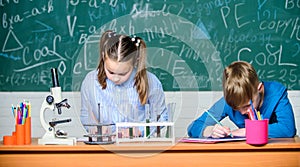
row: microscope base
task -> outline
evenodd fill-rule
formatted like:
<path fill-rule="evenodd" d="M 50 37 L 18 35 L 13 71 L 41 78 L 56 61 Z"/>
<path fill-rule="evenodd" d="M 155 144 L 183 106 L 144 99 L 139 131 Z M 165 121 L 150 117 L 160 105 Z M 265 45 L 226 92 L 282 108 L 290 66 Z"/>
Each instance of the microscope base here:
<path fill-rule="evenodd" d="M 73 138 L 69 137 L 67 138 L 54 138 L 48 139 L 50 138 L 44 138 L 38 139 L 38 144 L 43 145 L 76 145 L 76 138 Z"/>

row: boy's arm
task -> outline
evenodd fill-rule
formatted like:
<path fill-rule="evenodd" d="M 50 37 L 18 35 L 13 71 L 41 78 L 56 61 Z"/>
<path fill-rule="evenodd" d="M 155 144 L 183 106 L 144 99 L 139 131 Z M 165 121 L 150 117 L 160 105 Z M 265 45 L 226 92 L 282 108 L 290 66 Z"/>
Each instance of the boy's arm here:
<path fill-rule="evenodd" d="M 284 92 L 275 108 L 274 107 L 274 112 L 270 119 L 275 116 L 276 118 L 277 116 L 277 122 L 270 124 L 269 125 L 269 137 L 275 137 L 273 138 L 284 137 L 294 137 L 296 133 L 295 123 L 293 110 L 288 98 L 287 93 L 287 91 L 284 91 Z"/>
<path fill-rule="evenodd" d="M 207 137 L 207 135 L 211 135 L 211 133 L 209 133 L 213 130 L 208 126 L 213 126 L 216 124 L 215 120 L 214 120 L 210 117 L 204 112 L 201 116 L 192 122 L 188 127 L 188 136 L 191 137 L 195 138 L 202 137 Z M 225 106 L 225 102 L 224 98 L 220 98 L 209 110 L 209 112 L 219 121 L 220 121 L 225 117 L 224 112 Z M 205 128 L 208 127 L 208 129 Z M 204 133 L 205 131 L 205 135 Z"/>

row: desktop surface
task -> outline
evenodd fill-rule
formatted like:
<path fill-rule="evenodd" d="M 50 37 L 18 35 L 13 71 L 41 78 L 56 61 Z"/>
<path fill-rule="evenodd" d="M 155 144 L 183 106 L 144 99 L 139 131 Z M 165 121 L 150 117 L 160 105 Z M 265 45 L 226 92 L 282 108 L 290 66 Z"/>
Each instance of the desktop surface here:
<path fill-rule="evenodd" d="M 248 166 L 259 165 L 270 166 L 300 166 L 300 137 L 293 138 L 279 138 L 269 139 L 268 144 L 261 146 L 253 146 L 248 144 L 244 141 L 224 142 L 212 144 L 192 143 L 184 143 L 178 142 L 174 145 L 166 145 L 148 144 L 140 145 L 130 144 L 118 145 L 114 144 L 106 145 L 88 145 L 78 141 L 75 146 L 57 145 L 37 145 L 37 139 L 33 139 L 31 145 L 16 145 L 12 146 L 0 144 L 0 167 L 5 166 L 49 166 L 58 165 L 67 166 L 72 165 L 72 167 L 77 166 L 97 166 L 100 164 L 107 166 L 148 166 L 161 165 L 184 166 L 189 163 L 189 166 L 200 165 L 240 166 L 238 165 Z"/>

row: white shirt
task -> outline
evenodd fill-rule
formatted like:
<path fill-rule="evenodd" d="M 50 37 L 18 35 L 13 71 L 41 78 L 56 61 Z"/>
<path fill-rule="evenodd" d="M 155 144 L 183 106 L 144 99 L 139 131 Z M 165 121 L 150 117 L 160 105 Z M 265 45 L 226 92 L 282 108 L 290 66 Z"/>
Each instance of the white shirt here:
<path fill-rule="evenodd" d="M 136 73 L 136 69 L 134 69 L 131 75 L 128 80 L 120 85 L 117 85 L 108 79 L 106 79 L 107 85 L 106 89 L 103 89 L 98 81 L 97 76 L 98 71 L 94 70 L 88 73 L 82 83 L 81 90 L 81 112 L 80 119 L 83 125 L 85 124 L 104 123 L 108 123 L 140 121 L 145 122 L 145 106 L 140 103 L 139 97 L 137 91 L 135 86 L 134 88 L 134 77 Z M 149 108 L 152 113 L 157 113 L 161 114 L 161 120 L 166 121 L 168 116 L 166 107 L 165 102 L 165 97 L 161 83 L 155 75 L 147 71 L 149 87 L 147 104 L 149 104 Z M 125 111 L 133 111 L 135 116 L 125 117 L 127 115 Z M 151 117 L 152 121 L 157 118 Z"/>

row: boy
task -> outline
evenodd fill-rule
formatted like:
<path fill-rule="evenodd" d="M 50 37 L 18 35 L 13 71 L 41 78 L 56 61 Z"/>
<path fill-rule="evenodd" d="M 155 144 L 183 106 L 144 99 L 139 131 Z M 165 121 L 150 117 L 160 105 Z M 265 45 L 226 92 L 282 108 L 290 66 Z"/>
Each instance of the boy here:
<path fill-rule="evenodd" d="M 223 87 L 223 97 L 214 104 L 208 111 L 212 115 L 219 121 L 228 116 L 233 123 L 238 127 L 238 129 L 231 131 L 228 127 L 217 124 L 206 112 L 201 116 L 190 124 L 188 128 L 188 135 L 191 137 L 204 137 L 221 138 L 230 135 L 244 137 L 245 135 L 245 119 L 248 119 L 247 113 L 251 107 L 250 102 L 251 100 L 255 109 L 260 112 L 264 119 L 269 119 L 268 134 L 269 138 L 278 138 L 295 137 L 296 131 L 293 110 L 288 98 L 287 89 L 281 84 L 277 82 L 263 82 L 259 81 L 256 71 L 249 63 L 241 61 L 231 63 L 228 67 L 224 69 L 222 85 Z"/>

